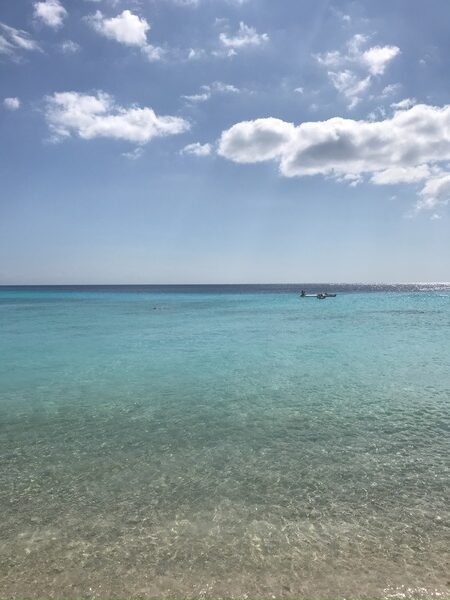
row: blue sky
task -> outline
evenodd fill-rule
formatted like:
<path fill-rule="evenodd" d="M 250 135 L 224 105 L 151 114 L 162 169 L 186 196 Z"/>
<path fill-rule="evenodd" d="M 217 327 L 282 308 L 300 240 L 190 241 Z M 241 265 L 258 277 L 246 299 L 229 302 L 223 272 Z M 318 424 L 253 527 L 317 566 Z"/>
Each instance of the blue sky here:
<path fill-rule="evenodd" d="M 443 1 L 341 2 L 318 0 L 20 0 L 0 3 L 0 284 L 53 283 L 162 283 L 354 281 L 371 282 L 443 281 L 450 279 L 450 244 L 449 225 L 450 173 L 449 4 Z"/>

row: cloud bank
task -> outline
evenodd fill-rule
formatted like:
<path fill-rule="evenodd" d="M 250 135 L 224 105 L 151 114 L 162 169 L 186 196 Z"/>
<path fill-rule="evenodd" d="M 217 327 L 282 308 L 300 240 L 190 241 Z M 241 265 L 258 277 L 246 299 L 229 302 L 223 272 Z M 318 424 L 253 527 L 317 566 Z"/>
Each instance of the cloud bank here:
<path fill-rule="evenodd" d="M 129 108 L 118 106 L 110 95 L 100 91 L 95 95 L 86 95 L 72 91 L 53 94 L 45 98 L 45 117 L 54 140 L 60 140 L 75 135 L 86 140 L 97 138 L 108 138 L 133 142 L 141 145 L 147 143 L 155 137 L 161 137 L 183 133 L 189 129 L 190 125 L 186 120 L 175 116 L 159 116 L 150 108 L 133 105 Z"/>
<path fill-rule="evenodd" d="M 222 133 L 219 141 L 218 154 L 237 163 L 255 163 L 271 160 L 278 164 L 281 175 L 288 177 L 298 177 L 310 175 L 334 176 L 340 180 L 357 182 L 364 176 L 368 176 L 373 184 L 380 185 L 404 183 L 426 182 L 419 194 L 418 208 L 433 208 L 437 205 L 447 203 L 450 198 L 450 175 L 443 170 L 450 159 L 450 105 L 440 107 L 418 104 L 403 110 L 397 110 L 391 117 L 380 121 L 354 120 L 337 117 L 324 121 L 302 123 L 298 126 L 275 118 L 265 118 L 238 123 Z"/>

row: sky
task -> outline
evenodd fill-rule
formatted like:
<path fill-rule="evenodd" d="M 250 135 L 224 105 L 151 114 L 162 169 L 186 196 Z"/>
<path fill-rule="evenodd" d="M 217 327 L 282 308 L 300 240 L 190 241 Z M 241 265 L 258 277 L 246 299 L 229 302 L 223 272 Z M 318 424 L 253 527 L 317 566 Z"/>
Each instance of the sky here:
<path fill-rule="evenodd" d="M 450 281 L 450 39 L 450 4 L 444 0 L 392 0 L 388 2 L 309 0 L 0 0 L 0 284 L 380 282 Z"/>

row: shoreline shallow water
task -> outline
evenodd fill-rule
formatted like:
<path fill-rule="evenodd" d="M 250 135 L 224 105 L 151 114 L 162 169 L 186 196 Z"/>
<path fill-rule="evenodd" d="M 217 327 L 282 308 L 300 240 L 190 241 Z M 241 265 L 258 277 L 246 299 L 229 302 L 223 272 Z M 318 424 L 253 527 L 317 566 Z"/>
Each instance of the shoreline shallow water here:
<path fill-rule="evenodd" d="M 161 286 L 0 288 L 0 375 L 2 383 L 0 394 L 0 597 L 146 596 L 207 597 L 449 597 L 449 529 L 450 285 L 401 286 L 327 286 L 339 296 L 322 302 L 298 299 L 300 286 Z"/>

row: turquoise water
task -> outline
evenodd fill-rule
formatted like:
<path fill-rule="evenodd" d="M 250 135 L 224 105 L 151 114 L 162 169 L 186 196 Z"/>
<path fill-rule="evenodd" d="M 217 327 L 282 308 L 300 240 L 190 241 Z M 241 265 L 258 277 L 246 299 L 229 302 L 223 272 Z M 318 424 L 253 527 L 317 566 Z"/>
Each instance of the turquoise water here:
<path fill-rule="evenodd" d="M 148 595 L 207 596 L 317 596 L 450 597 L 450 534 L 450 285 L 389 287 L 335 286 L 339 296 L 322 301 L 297 296 L 301 286 L 70 288 L 0 288 L 0 596 Z"/>

